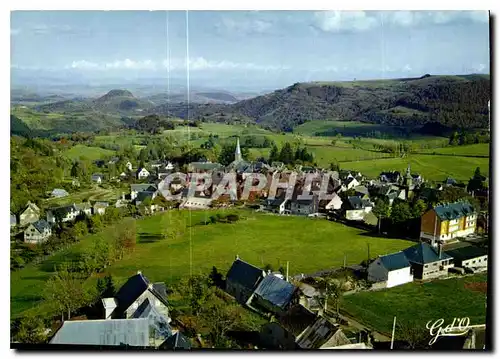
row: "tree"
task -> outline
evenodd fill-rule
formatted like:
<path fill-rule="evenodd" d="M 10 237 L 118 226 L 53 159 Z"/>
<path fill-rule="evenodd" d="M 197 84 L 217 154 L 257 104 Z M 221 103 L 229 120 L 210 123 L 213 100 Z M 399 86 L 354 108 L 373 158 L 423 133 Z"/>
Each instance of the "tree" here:
<path fill-rule="evenodd" d="M 411 321 L 397 321 L 396 326 L 395 336 L 397 340 L 401 340 L 409 344 L 410 349 L 430 349 L 429 341 L 431 340 L 431 336 L 428 329 L 420 323 L 415 322 Z"/>
<path fill-rule="evenodd" d="M 38 344 L 46 342 L 47 336 L 45 333 L 45 326 L 41 318 L 30 313 L 21 319 L 15 335 L 13 339 L 18 342 L 25 344 Z"/>
<path fill-rule="evenodd" d="M 88 221 L 89 230 L 91 233 L 95 233 L 97 232 L 101 229 L 103 225 L 102 220 L 100 215 L 95 215 L 90 217 L 89 216 Z"/>
<path fill-rule="evenodd" d="M 290 164 L 293 163 L 294 159 L 294 156 L 292 148 L 290 144 L 291 143 L 286 142 L 282 148 L 279 155 L 279 160 L 284 163 L 286 164 Z"/>
<path fill-rule="evenodd" d="M 114 297 L 116 291 L 114 283 L 112 276 L 109 273 L 106 277 L 102 278 L 98 278 L 96 289 L 98 294 L 100 298 L 110 298 Z"/>
<path fill-rule="evenodd" d="M 71 312 L 86 304 L 89 299 L 89 293 L 84 288 L 83 281 L 78 278 L 76 272 L 69 270 L 68 266 L 65 264 L 58 268 L 55 274 L 50 278 L 45 287 L 43 295 L 47 302 L 54 306 L 55 309 L 61 313 L 62 320 L 64 320 L 64 312 L 67 312 L 67 317 L 69 320 L 71 316 Z"/>
<path fill-rule="evenodd" d="M 372 211 L 374 214 L 378 219 L 378 233 L 380 233 L 381 229 L 381 223 L 383 218 L 389 218 L 390 214 L 390 207 L 388 202 L 382 199 L 377 199 L 377 200 L 374 207 Z"/>
<path fill-rule="evenodd" d="M 390 217 L 393 222 L 398 223 L 403 223 L 410 219 L 412 217 L 409 204 L 405 201 L 399 200 L 395 200 L 392 205 Z"/>
<path fill-rule="evenodd" d="M 202 321 L 208 329 L 210 338 L 212 343 L 215 348 L 226 348 L 231 346 L 229 341 L 226 336 L 227 332 L 236 328 L 241 325 L 243 315 L 241 307 L 235 304 L 229 305 L 213 294 L 207 304 L 203 309 L 202 313 Z"/>
<path fill-rule="evenodd" d="M 415 218 L 419 218 L 423 215 L 427 208 L 427 204 L 421 199 L 420 199 L 415 202 L 414 203 L 412 207 L 412 217 Z"/>
<path fill-rule="evenodd" d="M 269 158 L 269 163 L 271 163 L 279 160 L 279 151 L 275 143 L 273 143 L 273 144 L 270 151 Z"/>
<path fill-rule="evenodd" d="M 209 276 L 209 282 L 210 286 L 213 286 L 218 287 L 222 289 L 224 289 L 224 282 L 222 274 L 218 272 L 217 268 L 214 266 L 213 265 L 212 270 Z"/>
<path fill-rule="evenodd" d="M 80 237 L 86 235 L 88 230 L 87 225 L 84 221 L 80 221 L 76 222 L 73 228 L 75 233 L 75 236 Z"/>

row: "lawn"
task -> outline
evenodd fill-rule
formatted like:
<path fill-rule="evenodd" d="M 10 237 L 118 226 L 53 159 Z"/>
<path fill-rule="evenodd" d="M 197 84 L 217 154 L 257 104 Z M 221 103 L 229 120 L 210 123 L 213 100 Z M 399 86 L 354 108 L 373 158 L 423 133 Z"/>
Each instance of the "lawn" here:
<path fill-rule="evenodd" d="M 235 224 L 224 224 L 196 225 L 214 213 L 213 211 L 183 211 L 186 221 L 193 224 L 182 237 L 169 241 L 160 239 L 161 226 L 168 226 L 170 212 L 150 217 L 137 221 L 138 243 L 133 253 L 107 269 L 120 283 L 140 269 L 151 281 L 162 281 L 173 283 L 190 274 L 207 274 L 214 265 L 225 275 L 237 253 L 242 259 L 259 266 L 272 265 L 275 270 L 289 262 L 290 275 L 314 272 L 323 269 L 341 266 L 346 254 L 347 264 L 358 264 L 367 257 L 367 244 L 370 243 L 370 256 L 391 253 L 408 247 L 413 243 L 403 240 L 379 238 L 368 236 L 361 230 L 349 227 L 322 219 L 314 219 L 298 217 L 285 217 L 240 210 L 229 211 L 245 217 Z M 84 246 L 91 243 L 91 235 L 67 251 L 53 256 L 38 266 L 29 265 L 25 268 L 11 274 L 11 315 L 15 316 L 34 306 L 39 299 L 54 263 L 70 258 L 75 258 Z"/>
<path fill-rule="evenodd" d="M 473 283 L 487 283 L 487 274 L 476 274 L 476 275 L 459 278 L 442 279 L 424 283 L 414 282 L 392 288 L 374 292 L 365 292 L 344 296 L 343 308 L 357 320 L 377 330 L 387 333 L 391 333 L 394 315 L 400 322 L 415 321 L 424 327 L 429 320 L 435 321 L 443 317 L 446 326 L 456 318 L 470 317 L 470 325 L 484 324 L 486 316 L 485 302 L 487 293 L 473 289 Z"/>
<path fill-rule="evenodd" d="M 484 158 L 462 157 L 431 155 L 411 155 L 406 158 L 394 158 L 341 163 L 341 168 L 348 170 L 355 170 L 360 171 L 365 175 L 373 178 L 378 176 L 380 172 L 392 170 L 405 171 L 409 163 L 413 172 L 417 172 L 421 174 L 425 180 L 443 181 L 449 176 L 457 180 L 468 181 L 473 174 L 476 167 L 479 167 L 483 173 L 489 173 L 489 158 Z"/>
<path fill-rule="evenodd" d="M 63 152 L 64 155 L 72 160 L 77 159 L 83 157 L 92 160 L 96 160 L 105 158 L 114 155 L 116 151 L 105 149 L 98 147 L 94 147 L 78 144 Z"/>

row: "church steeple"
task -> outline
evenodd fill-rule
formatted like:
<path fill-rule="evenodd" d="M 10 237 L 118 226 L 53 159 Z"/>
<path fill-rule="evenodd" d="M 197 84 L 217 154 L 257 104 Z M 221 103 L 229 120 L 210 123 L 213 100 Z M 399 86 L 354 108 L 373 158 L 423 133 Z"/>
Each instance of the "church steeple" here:
<path fill-rule="evenodd" d="M 241 152 L 239 138 L 237 138 L 237 143 L 235 153 L 235 162 L 237 162 L 242 161 L 242 157 Z"/>
<path fill-rule="evenodd" d="M 404 185 L 410 187 L 412 184 L 412 179 L 410 165 L 409 163 L 406 172 L 406 174 L 404 180 Z"/>

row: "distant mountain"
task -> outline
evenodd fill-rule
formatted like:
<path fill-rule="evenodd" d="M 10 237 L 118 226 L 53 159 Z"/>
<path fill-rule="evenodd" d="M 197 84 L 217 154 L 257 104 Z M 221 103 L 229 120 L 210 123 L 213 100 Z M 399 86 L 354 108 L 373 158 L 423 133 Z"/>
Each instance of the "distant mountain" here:
<path fill-rule="evenodd" d="M 230 104 L 235 103 L 240 100 L 232 94 L 227 92 L 217 91 L 210 91 L 204 92 L 192 91 L 190 92 L 189 101 L 190 103 L 209 104 Z M 182 103 L 188 101 L 187 93 L 175 92 L 177 93 L 160 93 L 150 96 L 146 97 L 146 99 L 152 102 L 156 105 L 159 105 L 169 103 Z"/>
<path fill-rule="evenodd" d="M 124 90 L 114 89 L 102 96 L 93 101 L 94 109 L 110 113 L 111 112 L 125 113 L 136 112 L 140 112 L 145 110 L 155 105 L 150 101 L 144 100 L 136 98 L 130 91 Z"/>
<path fill-rule="evenodd" d="M 298 83 L 283 89 L 264 95 L 241 101 L 231 105 L 189 105 L 190 118 L 218 121 L 228 121 L 248 118 L 268 128 L 284 131 L 291 131 L 296 126 L 310 120 L 329 120 L 358 121 L 411 128 L 439 124 L 444 128 L 484 128 L 488 126 L 488 109 L 487 104 L 490 97 L 490 77 L 485 75 L 437 76 L 426 75 L 422 77 L 386 80 L 343 82 L 330 82 Z M 183 118 L 187 115 L 188 105 L 167 108 L 158 106 L 150 110 L 160 112 L 167 110 L 173 115 Z"/>

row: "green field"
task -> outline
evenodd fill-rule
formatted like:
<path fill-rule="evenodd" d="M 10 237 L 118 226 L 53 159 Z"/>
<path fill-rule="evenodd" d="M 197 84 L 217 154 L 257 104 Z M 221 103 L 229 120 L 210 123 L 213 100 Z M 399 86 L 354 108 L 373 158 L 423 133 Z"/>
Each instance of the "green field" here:
<path fill-rule="evenodd" d="M 370 160 L 390 157 L 391 155 L 387 153 L 371 151 L 360 149 L 355 149 L 347 147 L 341 148 L 342 147 L 324 146 L 308 146 L 308 148 L 314 155 L 315 160 L 319 166 L 328 167 L 330 163 L 335 162 L 355 161 L 362 160 Z"/>
<path fill-rule="evenodd" d="M 387 333 L 391 332 L 394 317 L 403 322 L 407 321 L 421 323 L 423 328 L 429 320 L 433 321 L 444 318 L 446 325 L 452 322 L 454 318 L 470 317 L 470 325 L 484 324 L 486 319 L 486 311 L 485 304 L 486 296 L 485 292 L 471 290 L 466 287 L 467 283 L 487 283 L 487 274 L 478 274 L 461 278 L 452 278 L 423 283 L 419 282 L 414 282 L 388 289 L 372 292 L 363 292 L 346 296 L 345 295 L 342 308 L 357 320 L 377 330 Z"/>
<path fill-rule="evenodd" d="M 63 154 L 67 157 L 73 160 L 80 158 L 86 158 L 92 160 L 104 159 L 104 158 L 112 156 L 116 153 L 114 151 L 98 147 L 94 147 L 83 145 L 77 144 L 64 152 Z"/>
<path fill-rule="evenodd" d="M 361 230 L 324 220 L 298 217 L 285 217 L 240 210 L 230 211 L 246 218 L 234 224 L 195 225 L 216 212 L 211 211 L 193 211 L 189 220 L 189 211 L 183 212 L 188 224 L 193 224 L 182 237 L 169 242 L 158 239 L 162 225 L 168 225 L 169 212 L 137 221 L 138 231 L 138 244 L 133 253 L 107 269 L 120 283 L 140 269 L 151 280 L 172 283 L 191 274 L 207 274 L 214 265 L 225 274 L 237 254 L 243 259 L 258 266 L 272 265 L 275 270 L 289 262 L 290 275 L 313 272 L 324 269 L 342 266 L 345 254 L 348 264 L 358 264 L 366 258 L 368 242 L 372 256 L 394 252 L 408 247 L 413 243 L 403 240 L 369 237 Z M 75 258 L 84 246 L 91 242 L 91 235 L 69 250 L 58 253 L 39 265 L 29 265 L 25 268 L 11 274 L 11 315 L 16 316 L 36 305 L 45 284 L 55 264 L 62 261 Z"/>
<path fill-rule="evenodd" d="M 38 112 L 31 109 L 25 106 L 13 106 L 11 109 L 11 114 L 19 118 L 28 125 L 30 129 L 39 130 L 44 130 L 52 128 L 52 124 L 53 120 L 65 118 L 63 114 L 55 113 L 48 113 Z"/>
<path fill-rule="evenodd" d="M 45 201 L 46 205 L 51 207 L 56 206 L 63 205 L 67 205 L 75 203 L 79 203 L 86 200 L 95 201 L 101 200 L 102 201 L 109 201 L 116 200 L 122 193 L 131 190 L 128 188 L 116 188 L 112 187 L 106 188 L 94 186 L 94 188 L 86 190 L 81 190 L 74 192 L 69 191 L 69 195 L 65 197 L 59 198 L 50 198 Z"/>
<path fill-rule="evenodd" d="M 394 158 L 342 163 L 341 168 L 348 170 L 356 170 L 361 172 L 365 175 L 372 178 L 376 177 L 383 171 L 395 170 L 404 171 L 410 163 L 412 172 L 417 172 L 421 174 L 425 180 L 443 181 L 449 176 L 457 180 L 468 181 L 472 176 L 476 167 L 479 167 L 483 173 L 489 173 L 489 158 L 484 158 L 462 157 L 431 155 L 411 155 L 406 158 Z"/>
<path fill-rule="evenodd" d="M 452 146 L 441 148 L 433 149 L 429 149 L 421 152 L 449 155 L 461 156 L 465 155 L 474 156 L 490 156 L 490 144 L 486 143 L 482 143 L 480 144 L 476 144 L 460 146 Z"/>

